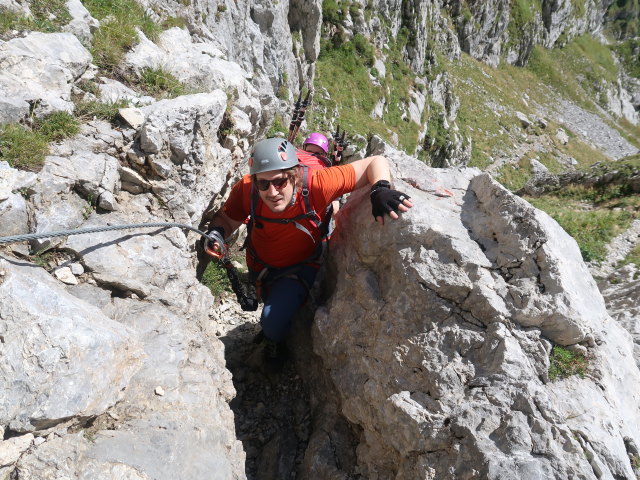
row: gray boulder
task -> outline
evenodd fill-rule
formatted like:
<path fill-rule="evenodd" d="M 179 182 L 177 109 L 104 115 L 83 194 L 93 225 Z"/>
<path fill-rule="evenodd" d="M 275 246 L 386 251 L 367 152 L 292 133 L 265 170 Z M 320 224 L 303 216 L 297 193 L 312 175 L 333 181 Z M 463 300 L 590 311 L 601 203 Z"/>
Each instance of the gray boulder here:
<path fill-rule="evenodd" d="M 84 6 L 80 0 L 67 0 L 66 6 L 72 19 L 63 29 L 73 34 L 85 45 L 88 46 L 91 44 L 93 33 L 100 25 L 99 21 L 92 17 L 88 10 Z"/>
<path fill-rule="evenodd" d="M 43 270 L 30 264 L 0 259 L 0 329 L 3 341 L 0 368 L 0 423 L 17 432 L 29 432 L 45 430 L 70 420 L 77 422 L 82 418 L 102 413 L 122 398 L 122 390 L 126 388 L 131 377 L 141 366 L 142 352 L 130 329 L 109 319 L 96 308 L 68 294 L 61 284 Z"/>
<path fill-rule="evenodd" d="M 412 196 L 415 207 L 399 221 L 387 221 L 385 226 L 373 225 L 366 191 L 353 193 L 336 218 L 338 225 L 349 224 L 349 231 L 336 229 L 331 240 L 330 271 L 337 275 L 328 304 L 317 311 L 312 328 L 314 351 L 321 357 L 336 394 L 316 392 L 319 398 L 331 398 L 340 414 L 356 427 L 358 471 L 367 478 L 466 478 L 471 472 L 480 478 L 634 478 L 630 459 L 640 443 L 640 415 L 638 411 L 640 372 L 633 361 L 633 349 L 628 334 L 608 316 L 603 299 L 581 258 L 576 243 L 554 221 L 476 170 L 435 170 L 398 155 L 395 169 L 396 187 Z M 588 355 L 590 367 L 586 376 L 550 381 L 548 373 L 551 346 L 559 344 Z M 316 452 L 330 452 L 340 435 L 333 431 L 331 440 L 318 431 L 310 443 Z M 331 466 L 340 462 L 329 454 L 324 464 Z M 320 459 L 308 463 L 318 472 Z"/>
<path fill-rule="evenodd" d="M 222 345 L 216 337 L 200 338 L 196 331 L 208 333 L 203 316 L 189 317 L 174 314 L 164 306 L 127 299 L 110 299 L 99 293 L 97 288 L 86 285 L 72 289 L 74 295 L 92 300 L 106 313 L 134 330 L 144 347 L 145 359 L 143 366 L 131 380 L 120 403 L 99 419 L 90 433 L 64 436 L 47 441 L 22 457 L 17 465 L 18 478 L 39 478 L 116 479 L 211 478 L 238 479 L 245 478 L 242 463 L 244 456 L 241 445 L 233 435 L 233 418 L 226 404 L 234 394 L 229 373 L 223 367 Z M 74 462 L 62 462 L 61 458 L 73 458 Z"/>
<path fill-rule="evenodd" d="M 33 186 L 36 182 L 37 178 L 35 174 L 31 172 L 26 172 L 11 168 L 7 162 L 0 162 L 0 236 L 6 236 L 15 235 L 28 232 L 29 210 L 23 195 L 30 193 Z"/>
<path fill-rule="evenodd" d="M 27 36 L 10 40 L 6 42 L 0 41 L 0 90 L 4 98 L 9 98 L 7 106 L 0 104 L 2 115 L 0 122 L 19 122 L 29 110 L 29 103 L 33 104 L 36 116 L 56 111 L 72 112 L 74 107 L 70 95 L 73 82 L 81 76 L 91 63 L 92 58 L 89 52 L 72 33 L 49 33 L 31 32 Z"/>
<path fill-rule="evenodd" d="M 83 125 L 81 134 L 55 146 L 52 150 L 53 155 L 46 157 L 44 165 L 33 188 L 34 194 L 32 199 L 34 215 L 33 230 L 38 233 L 78 228 L 94 210 L 96 206 L 108 211 L 117 210 L 119 206 L 114 196 L 120 190 L 119 165 L 118 159 L 111 154 L 117 153 L 113 144 L 123 144 L 122 133 L 112 129 L 109 125 L 103 122 L 96 122 L 89 125 Z M 51 242 L 47 238 L 33 241 L 35 247 L 41 247 Z"/>
<path fill-rule="evenodd" d="M 145 121 L 140 129 L 138 138 L 139 150 L 144 157 L 149 170 L 146 174 L 154 193 L 163 200 L 177 221 L 188 223 L 198 223 L 201 215 L 213 197 L 219 193 L 228 181 L 227 172 L 234 170 L 235 162 L 230 152 L 218 144 L 217 133 L 227 105 L 227 98 L 224 92 L 217 90 L 211 93 L 182 96 L 172 100 L 164 100 L 141 109 L 145 115 Z"/>

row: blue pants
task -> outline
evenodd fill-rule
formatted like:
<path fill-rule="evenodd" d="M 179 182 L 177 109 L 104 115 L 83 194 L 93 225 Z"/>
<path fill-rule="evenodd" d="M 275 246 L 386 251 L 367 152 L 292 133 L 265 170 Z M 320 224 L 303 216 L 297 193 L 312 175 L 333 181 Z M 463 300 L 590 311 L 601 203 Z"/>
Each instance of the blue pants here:
<path fill-rule="evenodd" d="M 290 274 L 281 275 L 291 269 L 271 269 L 262 280 L 262 293 L 264 305 L 261 316 L 261 323 L 264 335 L 271 340 L 278 341 L 284 340 L 291 328 L 293 318 L 298 310 L 303 306 L 309 293 L 307 289 L 313 285 L 318 269 L 312 266 L 302 265 Z M 254 283 L 258 273 L 251 272 L 251 279 Z M 304 280 L 305 284 L 300 279 Z"/>

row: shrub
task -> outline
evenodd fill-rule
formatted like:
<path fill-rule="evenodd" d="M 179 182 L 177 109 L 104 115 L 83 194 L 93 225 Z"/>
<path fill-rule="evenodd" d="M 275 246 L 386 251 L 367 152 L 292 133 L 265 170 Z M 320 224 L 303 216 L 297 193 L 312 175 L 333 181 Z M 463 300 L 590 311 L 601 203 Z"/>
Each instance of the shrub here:
<path fill-rule="evenodd" d="M 359 56 L 363 61 L 364 65 L 368 67 L 372 67 L 374 63 L 375 59 L 375 50 L 373 46 L 366 37 L 358 33 L 353 37 L 353 43 L 355 50 Z"/>
<path fill-rule="evenodd" d="M 620 57 L 623 64 L 627 72 L 632 76 L 636 78 L 640 78 L 640 53 L 640 39 L 630 39 L 619 43 L 613 48 Z"/>
<path fill-rule="evenodd" d="M 176 27 L 182 28 L 186 27 L 187 23 L 185 18 L 181 17 L 172 17 L 174 16 L 166 18 L 161 25 L 164 29 L 168 29 Z"/>
<path fill-rule="evenodd" d="M 322 20 L 327 23 L 332 24 L 337 26 L 341 24 L 342 13 L 340 8 L 335 0 L 323 0 L 322 5 Z"/>
<path fill-rule="evenodd" d="M 276 116 L 273 122 L 265 134 L 266 137 L 269 138 L 277 136 L 277 134 L 282 133 L 286 134 L 288 132 L 288 128 L 286 128 L 281 117 Z"/>
<path fill-rule="evenodd" d="M 548 373 L 550 381 L 553 380 L 566 378 L 572 375 L 578 375 L 583 378 L 587 371 L 588 363 L 587 358 L 583 355 L 573 352 L 566 348 L 558 345 L 555 345 L 552 349 L 549 359 L 550 360 Z"/>

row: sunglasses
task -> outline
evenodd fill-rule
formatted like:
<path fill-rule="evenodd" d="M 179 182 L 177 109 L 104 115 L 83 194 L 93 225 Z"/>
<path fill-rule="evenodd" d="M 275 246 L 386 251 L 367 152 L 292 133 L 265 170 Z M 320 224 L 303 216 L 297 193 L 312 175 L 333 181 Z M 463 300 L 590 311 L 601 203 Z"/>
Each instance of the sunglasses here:
<path fill-rule="evenodd" d="M 258 190 L 263 191 L 267 191 L 272 184 L 278 191 L 286 187 L 288 182 L 289 178 L 285 176 L 286 177 L 270 180 L 256 179 L 256 183 Z"/>

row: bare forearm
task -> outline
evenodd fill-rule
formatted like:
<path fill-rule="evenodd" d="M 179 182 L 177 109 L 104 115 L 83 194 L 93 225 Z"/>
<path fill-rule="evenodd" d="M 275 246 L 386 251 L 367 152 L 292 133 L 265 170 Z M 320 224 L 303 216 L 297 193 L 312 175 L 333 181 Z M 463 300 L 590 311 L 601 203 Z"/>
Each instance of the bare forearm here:
<path fill-rule="evenodd" d="M 368 184 L 372 185 L 381 180 L 391 181 L 389 165 L 387 159 L 383 156 L 378 155 L 370 157 L 351 163 L 354 167 L 356 175 L 356 188 L 362 187 Z"/>

